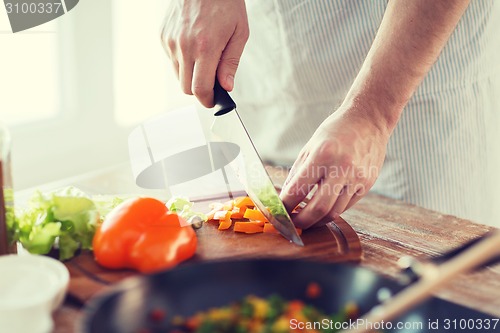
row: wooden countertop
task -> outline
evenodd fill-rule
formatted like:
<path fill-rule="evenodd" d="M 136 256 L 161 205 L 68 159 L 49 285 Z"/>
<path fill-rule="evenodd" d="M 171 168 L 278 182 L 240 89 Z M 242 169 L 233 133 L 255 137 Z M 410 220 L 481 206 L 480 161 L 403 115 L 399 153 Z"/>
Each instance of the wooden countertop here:
<path fill-rule="evenodd" d="M 399 270 L 396 262 L 402 257 L 408 255 L 425 259 L 437 256 L 493 229 L 493 228 L 439 213 L 374 194 L 369 194 L 354 207 L 343 214 L 343 218 L 353 227 L 360 237 L 363 253 L 360 265 L 387 276 L 396 277 Z M 450 282 L 448 286 L 435 296 L 490 314 L 495 317 L 500 317 L 500 264 L 479 272 L 463 275 Z M 162 194 L 162 191 L 153 191 L 141 190 L 132 183 L 132 175 L 127 164 L 39 187 L 42 191 L 69 185 L 74 185 L 89 193 L 111 194 L 124 193 Z M 81 316 L 81 308 L 66 302 L 54 315 L 56 325 L 54 332 L 75 332 L 77 323 Z M 270 168 L 271 177 L 280 185 L 283 180 L 284 174 Z M 22 203 L 33 191 L 28 190 L 16 193 L 16 200 Z"/>

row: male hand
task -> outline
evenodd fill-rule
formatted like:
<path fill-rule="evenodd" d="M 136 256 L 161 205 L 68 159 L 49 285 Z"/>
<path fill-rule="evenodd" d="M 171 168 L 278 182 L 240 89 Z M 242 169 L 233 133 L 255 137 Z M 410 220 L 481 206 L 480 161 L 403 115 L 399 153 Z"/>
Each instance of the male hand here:
<path fill-rule="evenodd" d="M 315 188 L 312 198 L 305 207 L 294 218 L 295 226 L 302 228 L 308 228 L 319 222 L 329 221 L 349 208 L 364 196 L 373 185 L 378 175 L 384 161 L 389 134 L 383 127 L 379 127 L 365 114 L 356 110 L 356 106 L 347 107 L 343 106 L 322 123 L 302 150 L 293 166 L 282 190 L 281 197 L 286 207 L 290 211 L 305 199 L 309 192 Z"/>
<path fill-rule="evenodd" d="M 184 93 L 196 96 L 205 107 L 213 107 L 213 89 L 216 75 L 222 87 L 229 92 L 233 89 L 235 73 L 242 53 L 249 36 L 248 22 L 244 0 L 214 0 L 210 1 L 198 0 L 172 0 L 162 30 L 162 44 L 173 63 Z"/>

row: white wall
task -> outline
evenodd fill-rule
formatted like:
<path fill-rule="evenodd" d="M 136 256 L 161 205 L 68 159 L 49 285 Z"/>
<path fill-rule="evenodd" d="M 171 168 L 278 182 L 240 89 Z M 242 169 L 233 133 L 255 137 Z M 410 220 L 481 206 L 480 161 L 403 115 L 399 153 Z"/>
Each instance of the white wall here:
<path fill-rule="evenodd" d="M 193 100 L 181 94 L 177 81 L 160 45 L 159 31 L 165 0 L 152 0 L 137 7 L 138 1 L 122 1 L 84 0 L 71 11 L 57 20 L 58 58 L 61 73 L 53 73 L 58 76 L 57 104 L 59 108 L 55 117 L 29 123 L 14 124 L 10 127 L 13 141 L 12 152 L 14 185 L 17 190 L 84 173 L 128 161 L 127 137 L 131 129 L 137 124 L 155 114 L 176 106 L 193 103 Z M 32 52 L 32 58 L 36 59 L 36 50 L 27 47 L 26 52 Z M 34 72 L 29 75 L 37 76 L 41 73 Z"/>
<path fill-rule="evenodd" d="M 59 41 L 62 45 L 60 56 L 62 66 L 61 75 L 61 85 L 59 89 L 61 112 L 59 117 L 29 124 L 22 124 L 12 127 L 12 152 L 14 187 L 20 189 L 103 167 L 112 163 L 117 163 L 127 159 L 126 138 L 127 130 L 115 125 L 113 117 L 111 38 L 111 24 L 109 20 L 111 8 L 109 1 L 102 1 L 98 11 L 93 8 L 95 1 L 82 1 L 77 8 L 60 18 L 59 27 Z M 35 49 L 32 55 L 36 56 Z"/>

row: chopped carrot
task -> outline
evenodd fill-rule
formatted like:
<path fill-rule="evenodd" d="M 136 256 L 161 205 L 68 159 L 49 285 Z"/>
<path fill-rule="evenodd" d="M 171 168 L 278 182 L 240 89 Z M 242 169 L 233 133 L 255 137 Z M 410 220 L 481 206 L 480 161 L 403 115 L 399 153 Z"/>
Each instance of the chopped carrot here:
<path fill-rule="evenodd" d="M 228 201 L 223 204 L 219 202 L 215 202 L 208 206 L 213 210 L 207 214 L 209 222 L 219 222 L 218 230 L 227 230 L 233 225 L 233 219 L 239 220 L 244 219 L 251 220 L 248 222 L 235 222 L 233 231 L 237 232 L 250 233 L 262 233 L 260 232 L 279 234 L 279 231 L 274 226 L 270 224 L 268 220 L 262 212 L 256 208 L 252 200 L 247 196 L 242 196 Z M 295 228 L 300 236 L 302 234 L 302 230 L 298 228 Z"/>
<path fill-rule="evenodd" d="M 232 220 L 230 219 L 228 220 L 220 220 L 218 228 L 218 230 L 226 230 L 230 228 L 232 224 Z"/>
<path fill-rule="evenodd" d="M 234 206 L 238 207 L 240 208 L 244 206 L 249 207 L 254 207 L 255 205 L 251 199 L 247 196 L 243 196 L 245 197 L 239 197 L 234 200 Z"/>
<path fill-rule="evenodd" d="M 234 227 L 234 231 L 237 232 L 241 232 L 249 234 L 256 233 L 262 233 L 263 231 L 263 226 L 259 223 L 261 222 L 235 222 Z"/>
<path fill-rule="evenodd" d="M 280 234 L 280 232 L 270 223 L 265 223 L 264 226 L 263 232 L 265 233 L 269 233 Z M 298 228 L 296 228 L 298 235 L 301 235 L 302 233 L 302 229 Z"/>
<path fill-rule="evenodd" d="M 268 222 L 267 218 L 264 215 L 264 214 L 257 209 L 246 209 L 243 217 L 255 221 L 259 221 Z"/>
<path fill-rule="evenodd" d="M 218 230 L 226 230 L 230 228 L 232 224 L 231 215 L 231 211 L 227 211 L 224 218 L 220 220 L 218 228 Z"/>
<path fill-rule="evenodd" d="M 243 206 L 239 208 L 235 206 L 232 211 L 231 218 L 236 219 L 242 219 L 247 208 L 246 206 Z"/>
<path fill-rule="evenodd" d="M 246 223 L 252 223 L 258 225 L 262 227 L 264 227 L 264 226 L 266 222 L 262 221 L 249 221 Z"/>
<path fill-rule="evenodd" d="M 265 233 L 269 233 L 280 234 L 278 230 L 270 223 L 265 223 L 264 226 L 263 232 Z"/>

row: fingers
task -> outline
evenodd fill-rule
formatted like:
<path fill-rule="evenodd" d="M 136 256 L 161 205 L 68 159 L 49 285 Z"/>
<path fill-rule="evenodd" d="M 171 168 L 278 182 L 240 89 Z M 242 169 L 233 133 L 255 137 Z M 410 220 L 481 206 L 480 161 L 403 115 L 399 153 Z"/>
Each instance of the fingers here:
<path fill-rule="evenodd" d="M 181 82 L 181 87 L 184 93 L 196 96 L 203 106 L 210 108 L 214 106 L 213 94 L 213 90 L 216 74 L 222 87 L 230 92 L 233 88 L 234 84 L 234 76 L 236 72 L 242 52 L 247 39 L 236 38 L 232 38 L 220 56 L 220 51 L 210 48 L 204 51 L 203 46 L 194 53 L 188 48 L 184 48 L 182 52 L 182 59 L 179 63 L 179 78 Z M 192 54 L 198 54 L 197 58 L 192 58 Z"/>
<path fill-rule="evenodd" d="M 290 211 L 294 209 L 300 202 L 304 200 L 309 193 L 320 181 L 325 175 L 321 168 L 316 167 L 313 163 L 309 163 L 306 159 L 305 163 L 297 160 L 298 166 L 294 166 L 294 170 L 296 170 L 289 181 L 287 180 L 280 196 L 287 210 Z"/>
<path fill-rule="evenodd" d="M 213 89 L 216 75 L 222 87 L 228 91 L 232 91 L 234 84 L 234 77 L 239 64 L 240 58 L 248 38 L 248 29 L 244 32 L 238 32 L 231 38 L 219 57 L 212 56 L 219 53 L 217 51 L 211 52 L 202 52 L 201 57 L 194 62 L 194 69 L 192 75 L 190 75 L 191 64 L 188 63 L 181 81 L 186 88 L 186 91 L 192 79 L 191 91 L 205 107 L 210 108 L 214 106 Z"/>
<path fill-rule="evenodd" d="M 213 91 L 216 75 L 224 89 L 231 91 L 234 86 L 234 77 L 239 64 L 240 58 L 249 36 L 248 20 L 244 1 L 227 0 L 209 4 L 205 1 L 171 1 L 161 32 L 162 44 L 167 54 L 171 58 L 175 71 L 179 78 L 182 91 L 187 94 L 195 95 L 202 105 L 208 108 L 214 107 Z M 220 20 L 221 9 L 224 13 L 225 20 Z"/>
<path fill-rule="evenodd" d="M 178 77 L 180 81 L 182 91 L 186 94 L 191 95 L 193 95 L 192 88 L 191 90 L 192 85 L 193 73 L 194 62 L 192 60 L 188 59 L 184 59 L 181 63 L 177 62 L 178 66 Z"/>
<path fill-rule="evenodd" d="M 329 213 L 329 215 L 332 219 L 344 212 L 352 197 L 354 193 L 353 194 L 352 188 L 354 188 L 350 185 L 345 185 L 347 186 L 344 186 L 338 197 L 331 210 Z"/>
<path fill-rule="evenodd" d="M 353 195 L 351 199 L 345 209 L 346 210 L 350 208 L 354 205 L 360 200 L 362 199 L 367 192 L 367 188 L 363 186 L 359 186 L 357 189 L 357 190 Z"/>
<path fill-rule="evenodd" d="M 244 48 L 249 36 L 248 27 L 237 30 L 233 36 L 228 43 L 221 56 L 218 66 L 217 73 L 217 77 L 221 85 L 224 89 L 228 91 L 232 91 L 234 86 L 234 79 Z"/>
<path fill-rule="evenodd" d="M 192 86 L 191 88 L 193 93 L 197 98 L 205 107 L 210 108 L 214 106 L 213 87 L 214 89 L 216 70 L 218 61 L 218 57 L 216 58 L 203 58 L 198 61 L 194 63 L 194 67 L 192 81 Z"/>
<path fill-rule="evenodd" d="M 298 157 L 295 163 L 291 167 L 287 177 L 284 182 L 282 188 L 285 188 L 295 176 L 297 171 L 305 162 L 309 154 L 306 150 L 302 149 L 304 150 L 300 152 Z"/>
<path fill-rule="evenodd" d="M 320 183 L 317 190 L 311 200 L 307 204 L 296 216 L 293 221 L 296 226 L 300 228 L 306 229 L 316 224 L 317 222 L 322 220 L 326 217 L 331 217 L 332 208 L 337 202 L 343 190 L 343 182 L 341 181 L 337 183 L 335 179 L 327 179 Z"/>
<path fill-rule="evenodd" d="M 174 69 L 174 73 L 175 73 L 177 78 L 179 79 L 179 62 L 177 60 L 173 59 L 172 60 L 172 65 Z"/>

